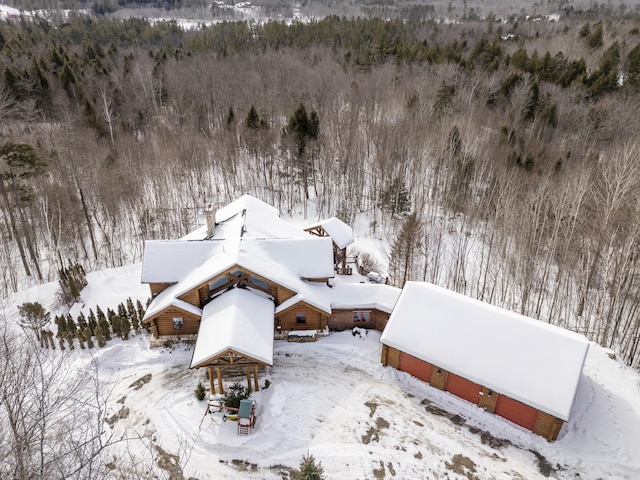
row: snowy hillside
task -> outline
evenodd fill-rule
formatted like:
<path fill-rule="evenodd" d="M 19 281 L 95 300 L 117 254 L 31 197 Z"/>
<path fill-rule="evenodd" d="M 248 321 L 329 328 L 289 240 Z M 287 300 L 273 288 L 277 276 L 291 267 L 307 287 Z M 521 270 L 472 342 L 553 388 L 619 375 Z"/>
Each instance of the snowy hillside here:
<path fill-rule="evenodd" d="M 187 345 L 150 349 L 147 335 L 137 335 L 126 341 L 112 340 L 105 348 L 90 350 L 97 363 L 103 388 L 109 391 L 106 433 L 143 438 L 116 445 L 110 454 L 128 455 L 140 463 L 151 477 L 213 479 L 286 478 L 290 469 L 298 466 L 301 456 L 309 452 L 321 462 L 328 479 L 402 478 L 497 479 L 640 479 L 640 376 L 595 345 L 591 346 L 570 420 L 561 431 L 559 440 L 554 444 L 408 375 L 380 365 L 379 333 L 372 331 L 361 336 L 348 332 L 334 333 L 309 345 L 275 341 L 274 366 L 261 375 L 261 385 L 268 378 L 271 387 L 251 394 L 258 406 L 256 427 L 249 436 L 238 436 L 235 422 L 222 420 L 221 414 L 206 415 L 206 402 L 196 400 L 193 391 L 198 382 L 208 383 L 203 371 L 188 370 L 192 350 Z M 84 312 L 97 304 L 113 308 L 128 296 L 145 300 L 149 292 L 139 283 L 140 264 L 88 274 L 89 284 L 83 292 Z M 56 285 L 49 284 L 12 296 L 2 309 L 9 322 L 16 319 L 16 306 L 25 301 L 38 301 L 51 308 Z M 51 355 L 68 355 L 80 369 L 92 359 L 89 350 L 47 352 Z"/>

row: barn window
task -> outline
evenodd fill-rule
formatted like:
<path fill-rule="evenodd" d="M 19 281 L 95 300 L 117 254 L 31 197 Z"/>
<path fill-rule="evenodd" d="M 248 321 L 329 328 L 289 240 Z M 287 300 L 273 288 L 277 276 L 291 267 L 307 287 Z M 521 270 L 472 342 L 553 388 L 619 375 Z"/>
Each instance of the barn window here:
<path fill-rule="evenodd" d="M 354 311 L 354 322 L 369 322 L 370 320 L 370 316 L 371 312 L 369 311 Z"/>
<path fill-rule="evenodd" d="M 492 397 L 493 393 L 492 390 L 489 390 L 488 393 L 488 397 Z"/>
<path fill-rule="evenodd" d="M 173 320 L 173 325 L 174 329 L 178 330 L 183 328 L 184 325 L 182 317 L 174 317 Z"/>
<path fill-rule="evenodd" d="M 296 323 L 298 324 L 302 324 L 306 323 L 306 313 L 297 313 L 296 316 Z"/>
<path fill-rule="evenodd" d="M 436 372 L 437 374 L 438 375 L 442 375 L 442 371 L 439 367 Z"/>

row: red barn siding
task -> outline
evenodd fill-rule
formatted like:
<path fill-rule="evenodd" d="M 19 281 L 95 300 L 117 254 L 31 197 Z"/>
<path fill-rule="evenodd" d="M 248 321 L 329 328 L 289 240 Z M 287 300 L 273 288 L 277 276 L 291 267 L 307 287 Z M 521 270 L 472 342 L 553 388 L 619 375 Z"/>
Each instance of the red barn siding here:
<path fill-rule="evenodd" d="M 383 344 L 382 349 L 382 363 L 398 369 L 428 383 L 435 388 L 439 388 L 481 407 L 531 431 L 551 441 L 556 440 L 563 424 L 562 420 L 540 411 L 535 408 L 486 388 L 463 377 L 441 369 L 441 374 L 436 377 L 434 370 L 438 367 L 396 349 Z"/>
<path fill-rule="evenodd" d="M 503 417 L 511 421 L 516 424 L 533 431 L 538 414 L 538 410 L 532 407 L 510 398 L 504 395 L 500 395 L 497 400 L 494 413 Z"/>
<path fill-rule="evenodd" d="M 446 383 L 445 390 L 476 405 L 480 402 L 480 393 L 483 387 L 462 377 L 449 372 Z"/>
<path fill-rule="evenodd" d="M 417 358 L 403 352 L 400 352 L 398 366 L 398 370 L 408 373 L 417 378 L 426 382 L 430 382 L 432 371 L 432 365 Z"/>

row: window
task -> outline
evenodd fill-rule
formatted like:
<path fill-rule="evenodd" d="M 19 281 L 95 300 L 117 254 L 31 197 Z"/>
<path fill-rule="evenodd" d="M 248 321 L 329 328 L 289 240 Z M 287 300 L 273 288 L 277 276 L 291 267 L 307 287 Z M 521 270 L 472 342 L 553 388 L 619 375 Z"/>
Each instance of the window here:
<path fill-rule="evenodd" d="M 182 317 L 174 317 L 173 320 L 173 327 L 175 330 L 179 330 L 183 328 L 184 325 Z"/>
<path fill-rule="evenodd" d="M 369 311 L 354 311 L 354 316 L 353 318 L 354 322 L 369 322 L 370 320 L 370 316 L 371 312 Z"/>
<path fill-rule="evenodd" d="M 231 275 L 237 278 L 244 276 L 246 274 L 241 270 L 236 268 L 236 269 L 233 270 L 229 272 Z"/>
<path fill-rule="evenodd" d="M 228 283 L 228 280 L 226 276 L 222 276 L 222 277 L 216 279 L 209 283 L 209 291 L 211 292 L 216 290 L 224 286 Z"/>
<path fill-rule="evenodd" d="M 306 322 L 306 314 L 304 313 L 297 313 L 296 316 L 296 323 L 299 324 L 305 324 Z"/>
<path fill-rule="evenodd" d="M 253 276 L 249 276 L 249 280 L 252 286 L 267 292 L 269 291 L 269 285 L 265 280 Z"/>

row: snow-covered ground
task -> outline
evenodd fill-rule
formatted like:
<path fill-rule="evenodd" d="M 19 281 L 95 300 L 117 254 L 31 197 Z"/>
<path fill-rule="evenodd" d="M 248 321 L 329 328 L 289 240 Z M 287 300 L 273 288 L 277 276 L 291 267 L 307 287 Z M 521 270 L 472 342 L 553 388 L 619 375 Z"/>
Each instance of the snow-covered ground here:
<path fill-rule="evenodd" d="M 209 385 L 204 372 L 188 370 L 193 347 L 178 344 L 172 348 L 150 348 L 147 335 L 137 335 L 126 341 L 111 340 L 105 348 L 90 350 L 97 362 L 103 386 L 109 393 L 109 432 L 130 436 L 149 435 L 151 443 L 130 442 L 129 449 L 149 462 L 198 479 L 243 478 L 280 479 L 309 452 L 321 462 L 329 479 L 399 478 L 498 479 L 535 479 L 539 478 L 636 480 L 640 477 L 640 375 L 607 355 L 598 345 L 591 345 L 572 415 L 553 444 L 515 425 L 405 374 L 380 364 L 379 333 L 372 331 L 355 337 L 351 332 L 332 333 L 312 344 L 275 341 L 273 366 L 259 375 L 262 386 L 267 378 L 272 385 L 251 395 L 258 405 L 256 427 L 249 436 L 238 436 L 235 421 L 223 422 L 221 414 L 206 414 L 206 402 L 195 399 L 194 389 L 199 381 Z M 139 284 L 140 264 L 89 274 L 89 285 L 83 292 L 84 310 L 98 305 L 113 308 L 129 296 L 145 301 L 148 288 Z M 49 308 L 54 303 L 55 283 L 14 294 L 2 307 L 6 318 L 15 318 L 15 306 L 25 301 L 40 301 Z M 72 356 L 79 366 L 90 360 L 89 350 L 55 352 Z"/>

